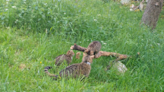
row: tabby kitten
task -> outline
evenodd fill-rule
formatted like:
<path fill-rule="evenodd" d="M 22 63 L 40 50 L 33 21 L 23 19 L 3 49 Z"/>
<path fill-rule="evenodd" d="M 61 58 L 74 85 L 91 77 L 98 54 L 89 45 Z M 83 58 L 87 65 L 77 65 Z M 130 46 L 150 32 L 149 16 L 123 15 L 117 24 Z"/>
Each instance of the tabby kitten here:
<path fill-rule="evenodd" d="M 55 58 L 56 62 L 55 61 L 55 65 L 60 66 L 61 62 L 62 64 L 64 60 L 67 61 L 68 66 L 72 61 L 74 54 L 73 50 L 69 50 L 67 53 L 67 54 L 60 55 Z"/>
<path fill-rule="evenodd" d="M 85 76 L 83 77 L 88 77 L 90 73 L 91 67 L 90 63 L 91 65 L 92 61 L 93 57 L 94 59 L 94 55 L 90 56 L 86 54 L 85 55 L 83 58 L 82 62 L 81 63 L 73 64 L 60 71 L 59 74 L 60 77 L 67 77 L 65 78 L 73 77 L 74 78 L 81 77 Z M 53 77 L 55 79 L 59 78 L 58 77 L 58 75 L 52 74 L 47 71 L 52 68 L 48 66 L 47 67 L 46 66 L 44 70 L 45 72 L 45 73 L 51 77 Z"/>
<path fill-rule="evenodd" d="M 98 53 L 100 51 L 101 47 L 101 43 L 98 41 L 93 41 L 93 43 L 92 41 L 84 52 L 88 54 L 89 55 L 94 55 Z"/>

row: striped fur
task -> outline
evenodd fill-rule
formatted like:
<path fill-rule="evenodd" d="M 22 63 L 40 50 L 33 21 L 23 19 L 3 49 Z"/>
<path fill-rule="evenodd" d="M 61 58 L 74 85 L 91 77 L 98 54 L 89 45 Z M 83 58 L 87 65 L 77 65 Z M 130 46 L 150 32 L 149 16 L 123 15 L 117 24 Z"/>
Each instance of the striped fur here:
<path fill-rule="evenodd" d="M 89 55 L 94 55 L 98 53 L 100 51 L 101 47 L 101 43 L 98 41 L 93 41 L 93 43 L 92 41 L 84 52 L 88 54 Z"/>
<path fill-rule="evenodd" d="M 83 77 L 88 77 L 90 73 L 91 68 L 90 63 L 93 63 L 92 62 L 93 57 L 94 59 L 94 55 L 91 56 L 87 55 L 84 57 L 83 58 L 83 59 L 81 63 L 73 64 L 60 71 L 59 74 L 60 77 L 64 77 L 68 78 L 71 77 L 75 78 L 85 76 Z M 59 78 L 58 77 L 58 75 L 52 74 L 47 71 L 52 68 L 48 66 L 47 67 L 46 66 L 44 70 L 45 72 L 45 73 L 51 77 L 53 77 L 55 79 Z M 87 63 L 88 61 L 89 63 Z"/>

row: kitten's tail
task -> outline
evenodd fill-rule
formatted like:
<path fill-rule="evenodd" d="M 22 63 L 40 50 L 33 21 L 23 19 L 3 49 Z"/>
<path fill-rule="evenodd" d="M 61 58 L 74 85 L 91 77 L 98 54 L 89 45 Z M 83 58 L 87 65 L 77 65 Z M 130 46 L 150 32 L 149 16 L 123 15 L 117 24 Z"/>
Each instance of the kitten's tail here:
<path fill-rule="evenodd" d="M 52 78 L 56 80 L 58 77 L 58 75 L 52 74 L 47 71 L 53 67 L 48 66 L 44 68 L 45 73 L 49 76 L 52 77 L 54 77 Z"/>

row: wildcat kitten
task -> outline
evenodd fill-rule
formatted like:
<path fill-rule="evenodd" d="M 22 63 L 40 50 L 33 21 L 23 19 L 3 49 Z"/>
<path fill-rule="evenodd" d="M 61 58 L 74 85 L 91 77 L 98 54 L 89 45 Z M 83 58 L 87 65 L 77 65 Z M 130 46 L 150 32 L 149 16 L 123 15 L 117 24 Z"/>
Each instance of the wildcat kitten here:
<path fill-rule="evenodd" d="M 93 41 L 93 43 L 92 41 L 84 52 L 88 54 L 89 55 L 94 55 L 98 53 L 100 51 L 101 47 L 101 43 L 98 41 Z"/>
<path fill-rule="evenodd" d="M 83 77 L 88 77 L 90 73 L 91 67 L 90 63 L 91 65 L 92 61 L 93 57 L 94 59 L 94 55 L 90 56 L 85 54 L 85 57 L 84 55 L 83 59 L 81 63 L 73 64 L 60 71 L 59 74 L 60 77 L 67 77 L 65 78 L 71 77 L 75 78 L 85 76 Z M 47 71 L 52 68 L 48 66 L 47 67 L 46 66 L 44 70 L 45 72 L 45 73 L 51 77 L 53 77 L 55 79 L 59 78 L 58 77 L 58 75 L 52 74 Z"/>
<path fill-rule="evenodd" d="M 76 54 L 76 59 L 79 59 L 81 54 L 82 53 L 78 52 Z"/>
<path fill-rule="evenodd" d="M 73 58 L 74 54 L 73 50 L 69 50 L 67 53 L 67 54 L 60 55 L 55 58 L 56 62 L 55 61 L 55 65 L 60 66 L 61 63 L 65 60 L 66 60 L 68 65 L 71 63 Z"/>

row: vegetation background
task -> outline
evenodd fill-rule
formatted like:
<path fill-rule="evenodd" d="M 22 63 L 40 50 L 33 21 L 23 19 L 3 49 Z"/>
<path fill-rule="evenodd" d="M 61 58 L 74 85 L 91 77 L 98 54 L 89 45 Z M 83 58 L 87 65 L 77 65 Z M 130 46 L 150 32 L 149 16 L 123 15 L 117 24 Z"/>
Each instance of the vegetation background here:
<path fill-rule="evenodd" d="M 164 38 L 164 29 L 162 15 L 160 15 L 156 29 L 152 31 L 147 27 L 140 24 L 141 19 L 143 12 L 133 12 L 129 11 L 129 5 L 122 6 L 120 3 L 106 0 L 35 0 L 0 0 L 0 64 L 0 92 L 44 91 L 50 92 L 54 91 L 71 92 L 79 91 L 88 92 L 97 92 L 118 91 L 122 92 L 126 91 L 133 92 L 160 92 L 164 91 L 164 57 L 163 59 L 164 51 L 164 46 L 163 42 Z M 137 52 L 140 52 L 140 59 L 132 58 L 123 62 L 127 66 L 128 70 L 123 76 L 115 74 L 113 71 L 105 71 L 108 63 L 116 58 L 108 57 L 101 57 L 98 59 L 94 59 L 92 65 L 92 69 L 89 77 L 83 81 L 76 79 L 65 80 L 64 78 L 54 81 L 49 77 L 45 75 L 43 71 L 45 66 L 53 66 L 52 72 L 58 74 L 60 70 L 67 66 L 64 64 L 58 68 L 54 65 L 54 58 L 59 55 L 67 52 L 74 43 L 76 43 L 82 46 L 87 47 L 89 43 L 96 40 L 101 42 L 103 51 L 115 52 L 128 55 L 135 56 Z M 81 59 L 78 60 L 74 58 L 72 63 L 80 63 Z"/>

